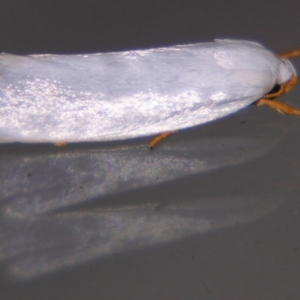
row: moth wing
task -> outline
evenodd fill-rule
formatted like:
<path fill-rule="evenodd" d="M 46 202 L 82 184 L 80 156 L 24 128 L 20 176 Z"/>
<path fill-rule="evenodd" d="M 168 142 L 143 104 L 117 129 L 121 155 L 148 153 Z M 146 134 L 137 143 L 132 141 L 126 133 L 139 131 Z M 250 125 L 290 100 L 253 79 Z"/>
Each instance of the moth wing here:
<path fill-rule="evenodd" d="M 0 60 L 1 79 L 0 84 L 0 109 L 1 113 L 0 126 L 0 140 L 4 142 L 9 141 L 38 142 L 116 140 L 156 134 L 167 131 L 186 128 L 205 123 L 232 113 L 259 99 L 271 89 L 274 80 L 263 55 L 253 55 L 252 48 L 262 49 L 260 46 L 230 43 L 230 47 L 225 43 L 207 43 L 193 45 L 103 54 L 62 56 L 48 55 L 25 57 L 9 55 L 1 55 Z M 233 50 L 228 51 L 233 47 L 237 54 L 233 55 Z"/>

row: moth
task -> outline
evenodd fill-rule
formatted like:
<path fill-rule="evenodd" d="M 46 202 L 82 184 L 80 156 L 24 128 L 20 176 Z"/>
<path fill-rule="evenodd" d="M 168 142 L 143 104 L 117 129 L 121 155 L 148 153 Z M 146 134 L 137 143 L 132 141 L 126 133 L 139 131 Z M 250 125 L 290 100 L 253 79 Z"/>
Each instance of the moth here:
<path fill-rule="evenodd" d="M 19 56 L 7 54 L 0 54 L 0 143 L 18 142 L 31 143 L 61 143 L 95 141 L 114 141 L 154 135 L 158 135 L 150 144 L 150 148 L 167 136 L 179 130 L 207 123 L 238 111 L 253 103 L 260 105 L 267 105 L 283 113 L 300 115 L 300 110 L 295 109 L 274 99 L 288 92 L 297 82 L 297 73 L 288 58 L 300 55 L 300 51 L 295 51 L 282 55 L 277 55 L 255 42 L 239 40 L 215 40 L 214 42 L 200 43 L 142 50 L 78 55 L 41 55 Z"/>

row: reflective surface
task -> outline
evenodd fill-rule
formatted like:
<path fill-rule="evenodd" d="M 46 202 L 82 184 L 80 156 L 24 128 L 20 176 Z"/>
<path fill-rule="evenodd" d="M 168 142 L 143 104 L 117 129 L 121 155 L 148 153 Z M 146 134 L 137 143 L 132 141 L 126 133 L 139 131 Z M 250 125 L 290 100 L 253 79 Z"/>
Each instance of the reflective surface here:
<path fill-rule="evenodd" d="M 252 114 L 254 107 L 232 118 L 224 119 L 219 123 L 206 126 L 214 137 L 192 137 L 189 132 L 179 133 L 177 141 L 170 138 L 152 151 L 147 148 L 146 140 L 126 145 L 126 144 L 72 145 L 59 149 L 51 145 L 47 145 L 37 153 L 36 145 L 14 145 L 22 149 L 27 147 L 27 151 L 13 154 L 2 146 L 1 164 L 2 192 L 2 218 L 1 251 L 5 260 L 14 259 L 7 266 L 9 274 L 20 279 L 33 277 L 117 252 L 130 250 L 152 245 L 157 245 L 240 223 L 245 223 L 263 216 L 277 209 L 284 203 L 284 199 L 271 197 L 263 202 L 262 195 L 251 195 L 248 191 L 230 194 L 224 190 L 218 191 L 220 183 L 212 179 L 205 188 L 207 195 L 202 194 L 201 180 L 189 191 L 186 186 L 189 181 L 198 182 L 197 176 L 207 177 L 218 176 L 219 170 L 237 167 L 242 168 L 248 162 L 264 156 L 274 148 L 287 135 L 289 127 L 284 118 L 278 119 L 276 126 L 261 123 L 253 135 L 248 129 L 255 130 L 259 115 Z M 190 133 L 201 134 L 200 128 Z M 231 182 L 238 189 L 239 182 Z M 236 122 L 231 128 L 226 124 Z M 223 124 L 228 130 L 221 130 Z M 241 121 L 241 116 L 248 121 Z M 251 180 L 258 180 L 255 175 Z M 158 195 L 150 197 L 154 193 Z"/>
<path fill-rule="evenodd" d="M 110 143 L 69 144 L 59 149 L 49 144 L 37 145 L 16 144 L 0 145 L 0 258 L 1 264 L 0 299 L 266 299 L 299 299 L 300 256 L 300 210 L 299 197 L 300 165 L 299 118 L 285 116 L 267 108 L 251 106 L 236 114 L 209 124 L 171 136 L 151 151 L 147 148 L 149 138 Z M 13 1 L 1 6 L 1 51 L 21 54 L 41 52 L 80 53 L 147 47 L 185 42 L 209 40 L 216 37 L 229 37 L 255 39 L 278 51 L 289 50 L 298 46 L 299 11 L 293 1 L 283 4 L 271 2 L 227 3 L 221 1 L 199 2 L 187 7 L 174 2 L 162 6 L 154 2 L 150 5 L 111 4 L 103 8 L 101 3 L 91 1 L 91 5 L 81 5 L 75 1 L 69 3 L 40 5 Z M 281 100 L 299 107 L 299 86 Z M 294 59 L 295 66 L 299 70 L 300 62 Z"/>

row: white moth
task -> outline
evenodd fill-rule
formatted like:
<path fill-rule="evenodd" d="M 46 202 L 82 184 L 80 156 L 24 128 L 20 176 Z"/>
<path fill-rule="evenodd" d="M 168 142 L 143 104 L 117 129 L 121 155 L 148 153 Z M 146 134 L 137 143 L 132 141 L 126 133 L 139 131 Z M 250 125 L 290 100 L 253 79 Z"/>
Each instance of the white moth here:
<path fill-rule="evenodd" d="M 29 143 L 52 142 L 113 141 L 158 134 L 191 127 L 211 121 L 235 112 L 262 98 L 271 91 L 274 86 L 288 83 L 297 76 L 295 70 L 289 61 L 274 54 L 262 46 L 254 42 L 233 40 L 218 40 L 214 42 L 193 44 L 145 50 L 81 55 L 34 55 L 25 57 L 6 54 L 0 54 L 0 142 L 25 142 Z"/>

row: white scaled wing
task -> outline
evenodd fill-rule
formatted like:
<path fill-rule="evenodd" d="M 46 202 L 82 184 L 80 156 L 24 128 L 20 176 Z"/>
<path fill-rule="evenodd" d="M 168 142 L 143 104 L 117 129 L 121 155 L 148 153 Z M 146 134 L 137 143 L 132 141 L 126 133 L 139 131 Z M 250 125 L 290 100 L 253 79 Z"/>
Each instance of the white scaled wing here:
<path fill-rule="evenodd" d="M 136 51 L 79 55 L 41 55 L 24 57 L 5 54 L 0 55 L 0 142 L 57 142 L 102 141 L 124 139 L 150 135 L 190 127 L 216 119 L 234 112 L 254 102 L 270 91 L 277 81 L 281 60 L 260 45 L 252 42 L 219 40 L 215 42 Z"/>

